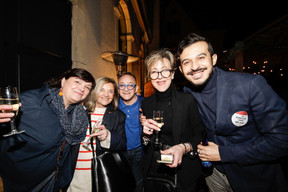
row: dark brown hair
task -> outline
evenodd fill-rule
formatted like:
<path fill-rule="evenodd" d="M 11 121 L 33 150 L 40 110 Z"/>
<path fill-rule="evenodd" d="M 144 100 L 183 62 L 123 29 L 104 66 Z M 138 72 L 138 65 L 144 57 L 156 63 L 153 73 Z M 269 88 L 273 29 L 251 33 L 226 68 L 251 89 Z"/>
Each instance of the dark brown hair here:
<path fill-rule="evenodd" d="M 61 75 L 59 77 L 55 77 L 49 80 L 47 83 L 50 89 L 51 88 L 61 88 L 61 81 L 64 77 L 66 80 L 69 79 L 71 77 L 77 77 L 82 80 L 86 82 L 90 82 L 92 83 L 91 92 L 95 87 L 95 80 L 93 76 L 87 71 L 84 69 L 78 68 L 74 68 L 65 72 Z"/>

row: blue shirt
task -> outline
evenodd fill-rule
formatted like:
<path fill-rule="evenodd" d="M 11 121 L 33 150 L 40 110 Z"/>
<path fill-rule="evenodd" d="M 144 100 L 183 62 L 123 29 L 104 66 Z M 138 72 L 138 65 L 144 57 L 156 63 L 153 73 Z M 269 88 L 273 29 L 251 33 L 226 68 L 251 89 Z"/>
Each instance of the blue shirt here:
<path fill-rule="evenodd" d="M 120 97 L 119 101 L 119 105 L 118 108 L 126 114 L 125 127 L 126 134 L 127 140 L 127 150 L 129 150 L 137 148 L 141 146 L 141 142 L 142 126 L 140 122 L 140 114 L 139 110 L 141 107 L 141 101 L 145 98 L 137 95 L 137 100 L 134 104 L 130 105 L 126 105 Z"/>

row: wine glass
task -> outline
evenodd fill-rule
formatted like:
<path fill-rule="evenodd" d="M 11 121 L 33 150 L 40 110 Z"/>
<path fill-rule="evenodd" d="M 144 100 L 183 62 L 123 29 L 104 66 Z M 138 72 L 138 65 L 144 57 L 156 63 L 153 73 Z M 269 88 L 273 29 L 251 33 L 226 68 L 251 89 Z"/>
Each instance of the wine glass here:
<path fill-rule="evenodd" d="M 102 118 L 102 121 L 99 117 L 94 124 L 91 131 L 91 134 L 96 133 L 102 130 L 101 129 L 97 127 L 102 124 L 103 124 L 104 120 Z M 90 141 L 92 137 L 90 135 L 89 138 L 85 139 L 83 142 L 83 148 L 84 148 L 90 151 L 92 150 L 91 146 L 89 145 L 90 143 Z"/>
<path fill-rule="evenodd" d="M 6 104 L 8 105 L 12 105 L 12 110 L 2 110 L 3 113 L 9 113 L 13 112 L 15 114 L 11 119 L 10 123 L 11 127 L 11 131 L 3 136 L 4 137 L 6 137 L 18 134 L 25 132 L 25 130 L 18 131 L 16 128 L 15 121 L 15 119 L 18 113 L 19 107 L 19 98 L 17 90 L 17 89 L 18 88 L 9 86 L 7 87 L 0 87 L 0 105 Z"/>
<path fill-rule="evenodd" d="M 159 128 L 161 129 L 164 124 L 163 117 L 163 111 L 159 111 L 159 110 L 157 111 L 153 111 L 153 120 L 155 120 L 156 121 Z M 157 131 L 155 131 L 155 140 L 154 144 L 158 146 L 162 145 L 161 144 L 159 141 L 159 132 Z"/>

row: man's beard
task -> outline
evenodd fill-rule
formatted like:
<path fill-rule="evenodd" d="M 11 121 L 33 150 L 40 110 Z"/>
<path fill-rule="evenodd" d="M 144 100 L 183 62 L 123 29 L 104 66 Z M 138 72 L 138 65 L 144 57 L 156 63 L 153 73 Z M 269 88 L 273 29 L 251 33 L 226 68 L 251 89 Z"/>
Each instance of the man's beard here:
<path fill-rule="evenodd" d="M 190 87 L 189 85 L 189 87 L 195 90 L 199 91 L 203 90 L 211 78 L 213 74 L 213 68 L 209 74 L 208 78 L 203 82 L 200 84 L 195 84 L 191 81 L 187 79 L 189 82 Z M 206 70 L 206 68 L 200 68 L 202 69 L 192 70 L 190 71 L 186 74 L 187 76 L 197 72 L 200 71 Z"/>

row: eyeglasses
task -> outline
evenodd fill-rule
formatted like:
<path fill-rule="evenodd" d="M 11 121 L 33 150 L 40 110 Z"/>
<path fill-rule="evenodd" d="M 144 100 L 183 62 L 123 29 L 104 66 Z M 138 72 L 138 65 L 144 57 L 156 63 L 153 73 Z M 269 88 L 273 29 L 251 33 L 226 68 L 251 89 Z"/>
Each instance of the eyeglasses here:
<path fill-rule="evenodd" d="M 120 90 L 124 90 L 126 88 L 129 90 L 131 90 L 135 88 L 137 86 L 134 84 L 129 84 L 125 85 L 123 84 L 119 84 L 118 87 Z"/>
<path fill-rule="evenodd" d="M 150 78 L 153 80 L 157 79 L 159 76 L 160 73 L 161 75 L 161 76 L 165 78 L 170 77 L 170 74 L 171 76 L 173 70 L 171 69 L 163 69 L 162 71 L 158 72 L 159 71 L 154 71 L 150 72 Z"/>

